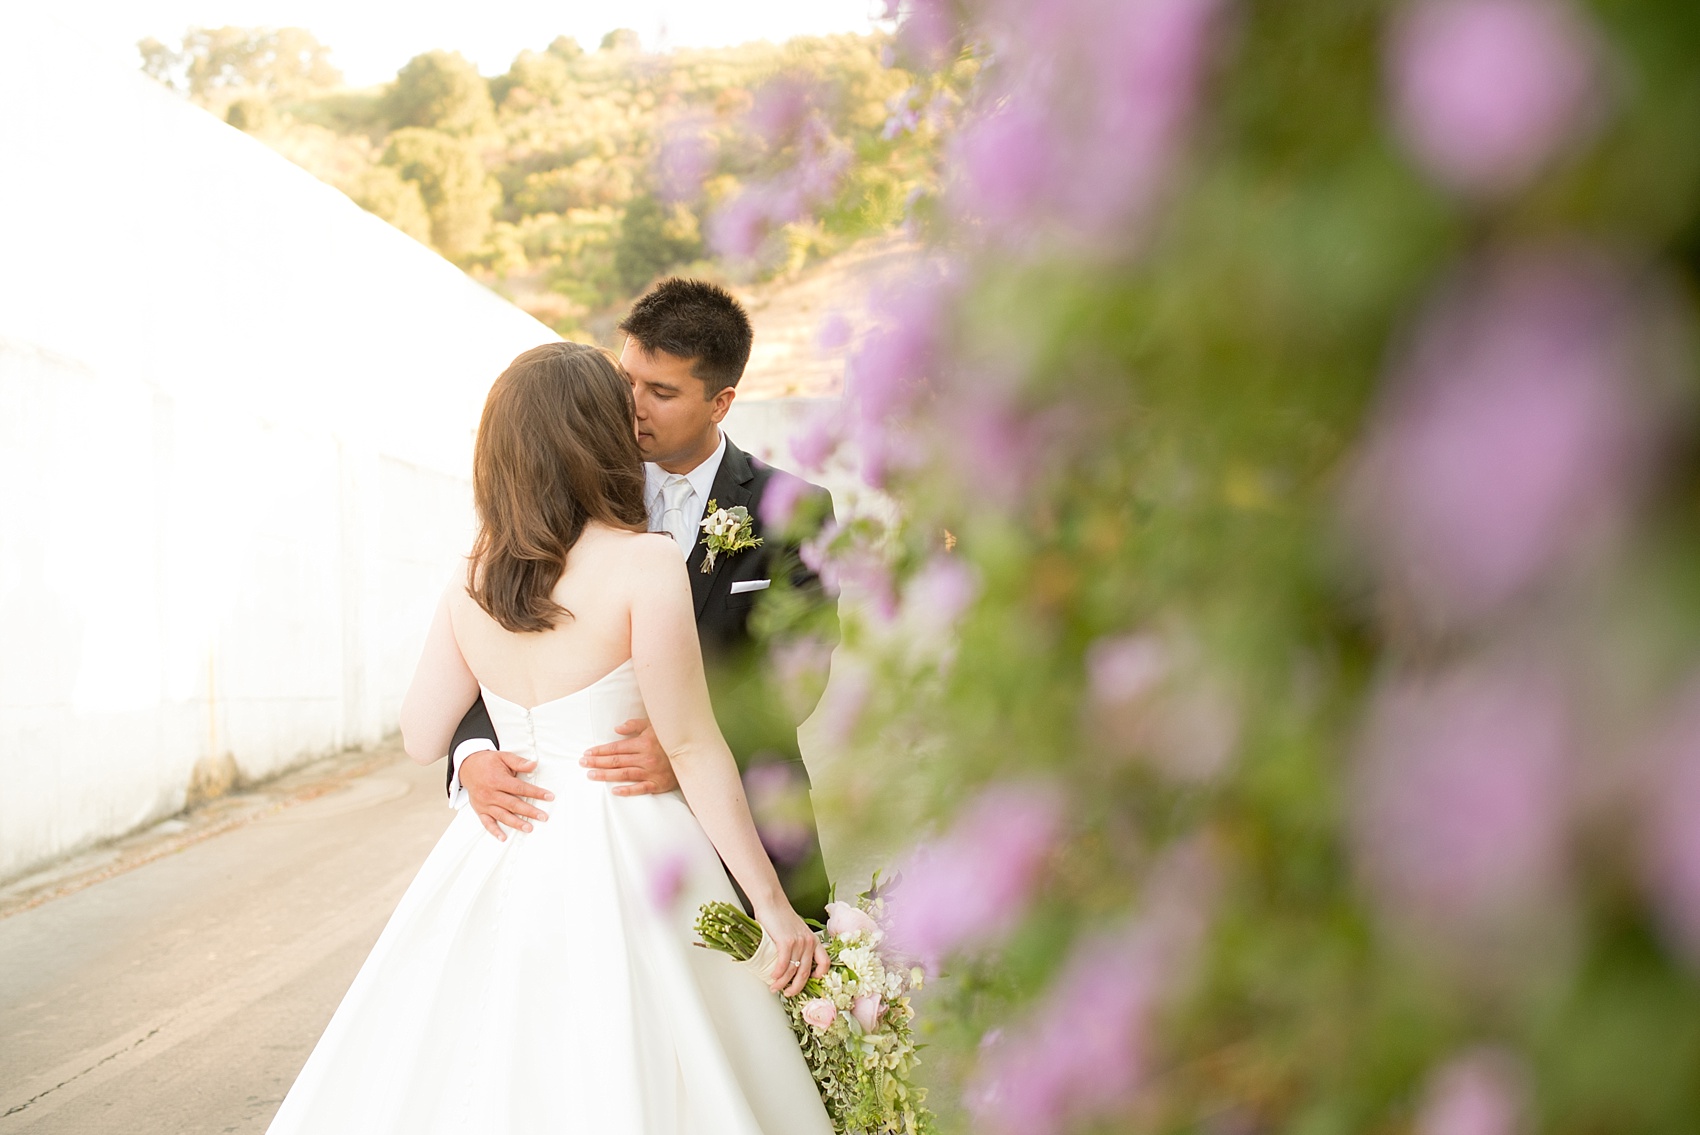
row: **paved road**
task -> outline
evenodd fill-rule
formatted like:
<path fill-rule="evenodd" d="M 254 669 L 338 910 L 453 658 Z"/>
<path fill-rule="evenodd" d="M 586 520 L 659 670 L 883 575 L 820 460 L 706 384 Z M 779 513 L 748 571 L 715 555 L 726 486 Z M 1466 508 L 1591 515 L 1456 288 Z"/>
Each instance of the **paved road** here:
<path fill-rule="evenodd" d="M 0 1133 L 42 1135 L 193 1135 L 204 1132 L 262 1132 L 412 876 L 450 818 L 441 790 L 442 765 L 421 768 L 390 752 L 320 795 L 286 793 L 215 834 L 0 920 Z"/>

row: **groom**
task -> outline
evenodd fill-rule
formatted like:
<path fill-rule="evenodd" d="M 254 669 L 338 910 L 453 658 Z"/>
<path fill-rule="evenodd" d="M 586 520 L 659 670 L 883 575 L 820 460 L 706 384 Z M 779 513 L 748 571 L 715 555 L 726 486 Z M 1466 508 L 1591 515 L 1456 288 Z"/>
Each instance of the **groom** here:
<path fill-rule="evenodd" d="M 633 382 L 640 450 L 644 454 L 650 531 L 673 534 L 688 562 L 699 634 L 718 720 L 739 765 L 759 830 L 792 905 L 806 917 L 823 918 L 829 890 L 795 729 L 814 705 L 783 709 L 789 702 L 768 688 L 748 621 L 775 586 L 822 608 L 836 632 L 836 604 L 798 555 L 798 540 L 814 534 L 801 523 L 784 532 L 764 529 L 762 503 L 770 487 L 789 479 L 782 492 L 798 501 L 793 514 L 819 526 L 833 519 L 829 494 L 745 454 L 720 429 L 751 351 L 752 329 L 741 304 L 725 290 L 706 282 L 674 278 L 660 283 L 638 300 L 619 328 L 628 335 L 619 359 Z M 502 751 L 482 698 L 460 722 L 449 764 L 449 795 L 454 807 L 470 804 L 493 835 L 501 824 L 519 830 L 547 818 L 531 801 L 545 793 L 518 775 L 535 767 L 519 755 Z M 613 782 L 616 795 L 663 794 L 679 786 L 648 722 L 636 719 L 619 728 L 623 740 L 589 750 L 581 760 L 591 779 Z M 701 571 L 707 550 L 700 525 L 711 500 L 718 509 L 746 506 L 761 546 L 719 556 L 710 572 Z"/>

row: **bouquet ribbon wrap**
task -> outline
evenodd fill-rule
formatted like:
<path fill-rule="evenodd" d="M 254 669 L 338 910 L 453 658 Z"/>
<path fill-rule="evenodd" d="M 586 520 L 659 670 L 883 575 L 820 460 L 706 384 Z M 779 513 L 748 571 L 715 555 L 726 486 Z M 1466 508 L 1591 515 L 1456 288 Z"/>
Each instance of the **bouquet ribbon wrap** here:
<path fill-rule="evenodd" d="M 752 956 L 738 963 L 759 977 L 765 984 L 771 981 L 771 973 L 773 965 L 778 959 L 778 948 L 763 928 L 760 940 Z"/>

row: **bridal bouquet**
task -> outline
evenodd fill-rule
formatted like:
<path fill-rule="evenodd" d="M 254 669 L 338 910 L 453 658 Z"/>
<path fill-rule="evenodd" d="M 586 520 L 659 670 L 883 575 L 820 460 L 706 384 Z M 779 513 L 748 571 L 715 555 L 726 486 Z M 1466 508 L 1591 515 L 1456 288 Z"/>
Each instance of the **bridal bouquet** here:
<path fill-rule="evenodd" d="M 784 998 L 790 1021 L 838 1135 L 930 1135 L 935 1129 L 932 1115 L 923 1105 L 925 1091 L 912 1082 L 913 1071 L 919 1061 L 912 1031 L 913 1011 L 908 994 L 923 984 L 923 971 L 880 948 L 885 937 L 879 923 L 884 901 L 865 892 L 854 905 L 838 901 L 827 905 L 828 923 L 819 933 L 832 963 L 824 978 L 811 978 L 800 994 Z M 759 924 L 734 905 L 717 902 L 702 905 L 695 927 L 704 945 L 755 965 L 766 979 L 775 955 Z"/>

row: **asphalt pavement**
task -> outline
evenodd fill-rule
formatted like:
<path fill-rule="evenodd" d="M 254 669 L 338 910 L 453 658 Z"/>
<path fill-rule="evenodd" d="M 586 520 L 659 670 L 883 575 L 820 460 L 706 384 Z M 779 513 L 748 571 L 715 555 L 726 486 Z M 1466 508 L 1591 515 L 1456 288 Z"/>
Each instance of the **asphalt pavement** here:
<path fill-rule="evenodd" d="M 0 1133 L 41 1135 L 262 1133 L 424 856 L 452 818 L 442 791 L 442 765 L 416 767 L 392 745 L 371 753 L 342 755 L 85 855 L 0 892 Z"/>

